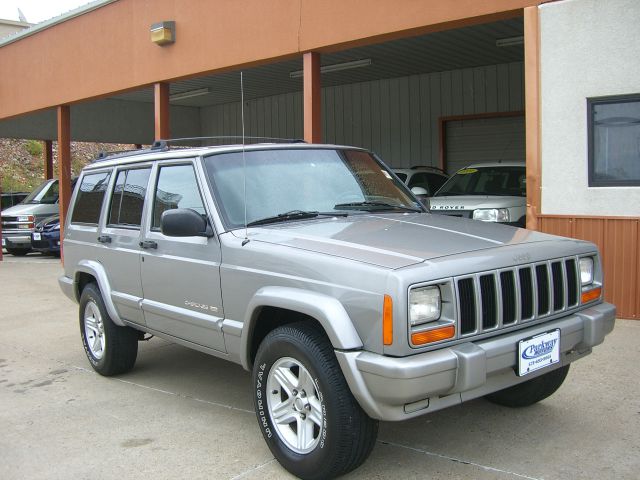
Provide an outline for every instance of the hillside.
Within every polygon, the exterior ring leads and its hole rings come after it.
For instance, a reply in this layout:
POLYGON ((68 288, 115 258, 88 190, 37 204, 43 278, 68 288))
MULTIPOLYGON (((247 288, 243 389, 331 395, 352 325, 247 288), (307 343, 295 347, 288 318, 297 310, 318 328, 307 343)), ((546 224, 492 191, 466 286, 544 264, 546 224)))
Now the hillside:
MULTIPOLYGON (((0 187, 2 192, 19 191, 31 191, 44 180, 44 147, 43 142, 34 140, 0 139, 0 187)), ((77 175, 83 167, 98 155, 102 151, 116 151, 134 148, 131 144, 118 144, 71 142, 72 174, 77 175)), ((57 177, 57 142, 53 142, 54 173, 57 177)))

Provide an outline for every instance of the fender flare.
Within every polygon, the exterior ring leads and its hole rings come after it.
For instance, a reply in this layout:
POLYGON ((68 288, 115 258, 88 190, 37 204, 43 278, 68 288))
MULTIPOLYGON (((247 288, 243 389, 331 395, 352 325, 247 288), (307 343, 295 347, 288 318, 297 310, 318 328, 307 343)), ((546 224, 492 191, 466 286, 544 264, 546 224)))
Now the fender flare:
POLYGON ((86 273, 92 275, 97 281, 104 302, 109 315, 114 323, 120 326, 126 326, 119 316, 116 310, 111 297, 111 287, 104 267, 98 262, 90 260, 81 260, 78 265, 74 277, 74 289, 77 300, 79 303, 81 294, 78 289, 78 273, 86 273))
POLYGON ((250 370, 250 343, 260 311, 264 307, 273 307, 286 309, 304 314, 318 321, 326 333, 333 347, 340 350, 353 350, 362 348, 363 344, 348 315, 341 302, 335 298, 324 294, 296 288, 271 286, 259 289, 248 304, 241 336, 242 365, 245 369, 250 370))

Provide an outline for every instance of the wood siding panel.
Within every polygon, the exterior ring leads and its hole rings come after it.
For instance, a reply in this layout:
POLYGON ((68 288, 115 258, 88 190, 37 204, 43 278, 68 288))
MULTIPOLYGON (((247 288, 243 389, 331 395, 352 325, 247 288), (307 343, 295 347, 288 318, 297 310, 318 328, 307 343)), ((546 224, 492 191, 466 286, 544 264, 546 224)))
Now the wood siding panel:
POLYGON ((541 231, 543 231, 550 234, 568 237, 572 237, 572 226, 571 219, 567 219, 543 218, 540 222, 541 231))
MULTIPOLYGON (((518 103, 516 110, 523 110, 523 93, 522 61, 511 64, 498 65, 380 80, 349 85, 322 88, 322 140, 327 143, 350 144, 370 149, 379 154, 390 165, 396 168, 424 165, 438 166, 440 150, 438 125, 440 116, 471 114, 509 110, 511 104, 518 103)), ((282 138, 302 138, 301 91, 265 98, 245 101, 246 136, 270 136, 282 138)), ((202 135, 241 135, 240 102, 203 108, 201 113, 202 135)))
POLYGON ((618 308, 619 316, 627 318, 638 318, 638 312, 635 311, 636 301, 638 294, 638 273, 637 269, 638 255, 638 242, 637 221, 606 219, 605 236, 604 234, 605 243, 604 250, 606 254, 603 263, 605 275, 605 294, 618 308))
POLYGON ((595 243, 599 247, 604 274, 604 290, 605 300, 616 305, 618 318, 636 319, 640 318, 640 219, 630 218, 580 217, 556 216, 541 216, 539 220, 540 230, 548 233, 581 239, 595 243))

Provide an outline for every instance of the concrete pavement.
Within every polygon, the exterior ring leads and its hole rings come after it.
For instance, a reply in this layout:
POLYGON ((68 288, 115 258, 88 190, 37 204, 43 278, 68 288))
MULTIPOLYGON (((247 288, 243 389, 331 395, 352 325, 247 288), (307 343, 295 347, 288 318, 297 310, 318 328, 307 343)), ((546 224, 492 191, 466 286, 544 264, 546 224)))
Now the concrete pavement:
MULTIPOLYGON (((93 373, 84 354, 79 335, 77 306, 61 294, 56 280, 62 271, 59 260, 34 254, 20 259, 6 254, 0 268, 0 479, 144 479, 265 479, 293 478, 274 460, 260 434, 251 402, 249 374, 238 366, 155 338, 140 345, 137 364, 132 373, 109 379, 93 373)), ((566 383, 554 396, 530 408, 515 410, 497 406, 482 399, 406 422, 381 424, 378 442, 368 461, 345 479, 411 479, 637 479, 640 471, 640 388, 636 371, 640 363, 640 321, 618 321, 613 333, 590 356, 573 365, 566 383)))

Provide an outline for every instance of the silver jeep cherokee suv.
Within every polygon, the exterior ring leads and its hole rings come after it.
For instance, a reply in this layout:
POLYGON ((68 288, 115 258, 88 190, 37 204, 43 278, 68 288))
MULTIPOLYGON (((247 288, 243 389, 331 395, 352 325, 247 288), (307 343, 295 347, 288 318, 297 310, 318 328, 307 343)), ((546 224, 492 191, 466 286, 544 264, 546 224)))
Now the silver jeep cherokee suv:
POLYGON ((369 151, 351 147, 298 144, 279 144, 173 149, 162 142, 148 150, 108 157, 85 168, 75 188, 65 229, 63 292, 78 303, 81 338, 91 366, 102 375, 116 375, 134 368, 138 342, 146 332, 240 364, 252 373, 252 388, 258 422, 269 448, 285 469, 302 478, 330 478, 346 473, 363 463, 374 446, 379 420, 401 421, 482 396, 510 408, 530 405, 551 395, 565 380, 570 363, 590 353, 614 327, 615 307, 602 301, 602 270, 597 248, 591 243, 500 225, 429 214, 403 184, 369 151))

